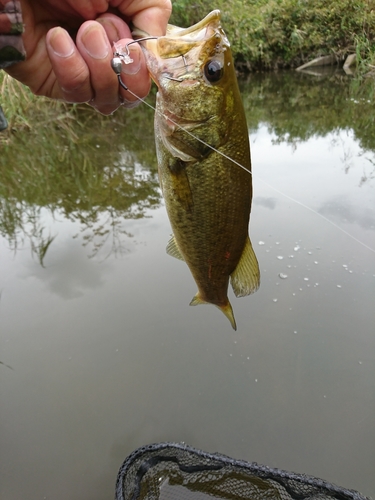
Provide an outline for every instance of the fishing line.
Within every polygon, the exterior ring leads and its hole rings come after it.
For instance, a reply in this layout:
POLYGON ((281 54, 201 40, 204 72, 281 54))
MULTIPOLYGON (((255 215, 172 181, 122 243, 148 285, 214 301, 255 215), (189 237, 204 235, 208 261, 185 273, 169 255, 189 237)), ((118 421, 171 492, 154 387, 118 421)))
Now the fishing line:
MULTIPOLYGON (((128 92, 147 106, 155 111, 156 113, 164 118, 193 138, 236 165, 243 169, 251 175, 253 175, 251 171, 229 156, 197 137, 192 133, 177 123, 172 119, 166 116, 142 98, 138 96, 133 92, 122 82, 120 74, 117 74, 120 85, 128 92)), ((284 193, 273 186, 257 175, 253 176, 268 187, 279 194, 316 215, 367 249, 374 253, 375 253, 375 249, 374 249, 363 242, 334 222, 307 205, 300 201, 284 193)))

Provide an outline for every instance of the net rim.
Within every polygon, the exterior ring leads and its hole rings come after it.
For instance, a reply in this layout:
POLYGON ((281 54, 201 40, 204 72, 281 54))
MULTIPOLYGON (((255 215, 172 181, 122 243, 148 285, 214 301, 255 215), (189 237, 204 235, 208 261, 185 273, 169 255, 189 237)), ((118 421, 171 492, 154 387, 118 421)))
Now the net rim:
POLYGON ((357 491, 340 487, 325 480, 309 475, 291 472, 278 468, 274 468, 254 462, 249 462, 242 460, 235 459, 220 453, 210 453, 190 446, 185 443, 171 442, 162 442, 142 446, 133 451, 124 461, 119 469, 116 481, 116 491, 115 500, 126 500, 124 489, 124 478, 134 462, 147 453, 169 449, 181 450, 205 460, 213 460, 227 466, 239 468, 251 473, 258 475, 264 479, 283 480, 291 480, 314 487, 318 487, 324 490, 338 500, 372 500, 371 498, 363 495, 357 491))

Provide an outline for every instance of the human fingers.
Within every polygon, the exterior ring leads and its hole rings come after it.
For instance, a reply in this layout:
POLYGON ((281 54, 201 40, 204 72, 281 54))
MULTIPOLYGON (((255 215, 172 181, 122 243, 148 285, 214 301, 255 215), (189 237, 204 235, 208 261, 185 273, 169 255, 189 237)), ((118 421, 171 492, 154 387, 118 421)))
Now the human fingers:
POLYGON ((109 114, 119 107, 121 102, 117 78, 111 68, 111 60, 113 56, 112 48, 104 28, 101 23, 94 21, 87 21, 81 25, 77 35, 76 41, 77 47, 89 70, 91 87, 93 94, 90 104, 103 114, 109 114))
POLYGON ((151 80, 143 53, 138 43, 135 43, 133 39, 127 38, 128 39, 123 39, 114 44, 114 55, 119 54, 127 54, 128 57, 123 59, 121 66, 121 71, 120 75, 121 81, 120 93, 127 107, 133 107, 138 104, 146 97, 150 90, 151 84, 151 80))
POLYGON ((165 35, 167 25, 172 9, 172 5, 170 0, 122 0, 117 7, 119 11, 131 19, 134 26, 150 35, 159 36, 165 35))
MULTIPOLYGON (((144 98, 149 92, 151 82, 142 51, 135 44, 131 44, 129 48, 133 62, 127 66, 123 64, 122 68, 121 79, 126 86, 139 97, 144 98)), ((128 25, 124 21, 114 14, 106 13, 98 17, 96 21, 102 24, 106 32, 108 39, 115 49, 119 47, 123 50, 128 42, 133 42, 130 29, 128 25)), ((120 87, 119 90, 123 106, 131 108, 142 102, 133 95, 120 87)))
POLYGON ((56 27, 49 30, 46 36, 46 47, 50 62, 53 70, 50 75, 50 81, 46 80, 45 84, 39 89, 38 93, 44 95, 54 98, 76 103, 89 101, 93 96, 93 91, 91 87, 89 69, 69 34, 66 30, 60 27, 56 27))
POLYGON ((131 38, 131 31, 127 23, 118 16, 114 14, 110 13, 105 13, 96 18, 95 20, 102 25, 106 32, 110 45, 122 39, 127 38, 131 38))

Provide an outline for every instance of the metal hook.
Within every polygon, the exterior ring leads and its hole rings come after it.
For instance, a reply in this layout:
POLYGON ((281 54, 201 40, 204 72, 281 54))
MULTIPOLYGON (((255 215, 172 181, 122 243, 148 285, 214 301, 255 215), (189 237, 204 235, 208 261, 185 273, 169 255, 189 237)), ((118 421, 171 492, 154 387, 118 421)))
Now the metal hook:
POLYGON ((128 90, 128 88, 123 82, 121 78, 122 62, 122 60, 115 52, 116 56, 117 57, 112 58, 111 62, 111 66, 116 75, 117 75, 118 81, 121 87, 122 87, 126 90, 128 90))
POLYGON ((127 55, 130 55, 128 47, 129 47, 129 45, 143 41, 153 39, 157 39, 160 37, 154 36, 148 36, 146 37, 140 38, 127 43, 125 47, 127 51, 127 55))
POLYGON ((137 40, 129 41, 125 46, 125 53, 121 50, 117 50, 113 53, 115 57, 111 59, 111 66, 114 71, 117 75, 120 86, 127 90, 129 89, 123 82, 121 78, 121 74, 122 64, 124 61, 124 64, 129 64, 133 62, 133 60, 130 56, 129 45, 151 39, 156 39, 159 37, 153 36, 149 36, 147 37, 141 38, 137 40))

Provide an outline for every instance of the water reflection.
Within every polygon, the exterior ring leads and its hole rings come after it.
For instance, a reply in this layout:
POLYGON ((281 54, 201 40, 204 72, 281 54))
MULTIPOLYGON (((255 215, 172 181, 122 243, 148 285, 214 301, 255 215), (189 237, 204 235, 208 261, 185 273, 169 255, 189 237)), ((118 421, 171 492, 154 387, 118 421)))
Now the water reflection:
MULTIPOLYGON (((26 239, 42 265, 46 254, 56 236, 51 234, 40 224, 42 207, 67 219, 81 223, 78 232, 83 245, 89 247, 88 256, 95 256, 105 245, 108 252, 116 254, 126 252, 126 236, 130 237, 123 220, 143 217, 148 209, 158 207, 160 202, 153 137, 153 116, 149 108, 140 107, 131 115, 131 127, 123 116, 95 121, 83 110, 78 110, 77 120, 66 124, 62 134, 56 117, 52 116, 30 133, 25 148, 25 135, 15 137, 10 145, 2 147, 0 163, 3 173, 0 194, 2 202, 0 208, 0 233, 7 238, 11 248, 16 250, 26 239)), ((369 182, 375 177, 375 124, 368 112, 368 103, 374 92, 374 85, 366 85, 352 97, 348 79, 331 70, 318 79, 302 73, 282 72, 272 76, 254 75, 240 84, 253 143, 257 142, 261 128, 265 125, 274 145, 290 144, 294 150, 311 137, 327 137, 329 149, 341 148, 343 172, 348 175, 354 168, 359 187, 369 182)), ((328 216, 338 213, 348 222, 361 218, 364 227, 372 227, 372 212, 360 215, 357 207, 351 206, 350 201, 337 199, 325 203, 317 211, 328 216)), ((314 147, 305 151, 299 167, 305 174, 308 162, 316 162, 314 147)), ((269 203, 269 208, 275 207, 275 201, 271 198, 267 201, 259 197, 254 199, 254 204, 269 203)), ((275 179, 274 188, 284 188, 275 179)), ((260 171, 258 163, 255 167, 255 176, 260 171)))
POLYGON ((94 256, 111 241, 111 252, 122 253, 125 237, 129 235, 123 220, 142 218, 147 210, 158 207, 160 203, 160 193, 157 176, 153 134, 153 117, 148 109, 137 110, 133 116, 131 126, 127 125, 125 114, 111 119, 102 117, 94 122, 92 113, 82 109, 77 109, 77 121, 67 122, 62 130, 56 117, 51 116, 42 123, 36 123, 34 129, 13 137, 11 143, 2 146, 0 165, 3 173, 0 188, 0 234, 6 237, 11 248, 15 250, 27 240, 41 264, 56 235, 52 235, 42 224, 42 208, 53 216, 79 223, 78 234, 84 245, 89 247, 88 256, 94 256), (141 135, 144 141, 137 140, 141 135))
POLYGON ((112 497, 117 469, 126 455, 142 444, 158 441, 184 441, 196 447, 299 472, 306 472, 372 496, 375 490, 374 449, 375 310, 373 306, 375 269, 373 253, 325 220, 321 214, 370 247, 374 248, 374 125, 360 98, 351 98, 347 82, 336 76, 318 81, 307 75, 278 74, 253 76, 242 84, 251 131, 254 183, 251 236, 262 270, 262 286, 255 295, 234 301, 240 328, 235 334, 215 307, 188 308, 196 288, 185 264, 164 254, 170 229, 158 188, 153 148, 152 113, 138 109, 131 128, 120 114, 100 122, 79 114, 74 137, 57 137, 62 130, 43 130, 43 140, 37 133, 27 149, 17 146, 2 151, 0 277, 1 362, 13 368, 0 365, 2 390, 1 481, 3 498, 102 499, 112 497), (42 268, 37 258, 30 259, 30 240, 42 249, 42 268))

